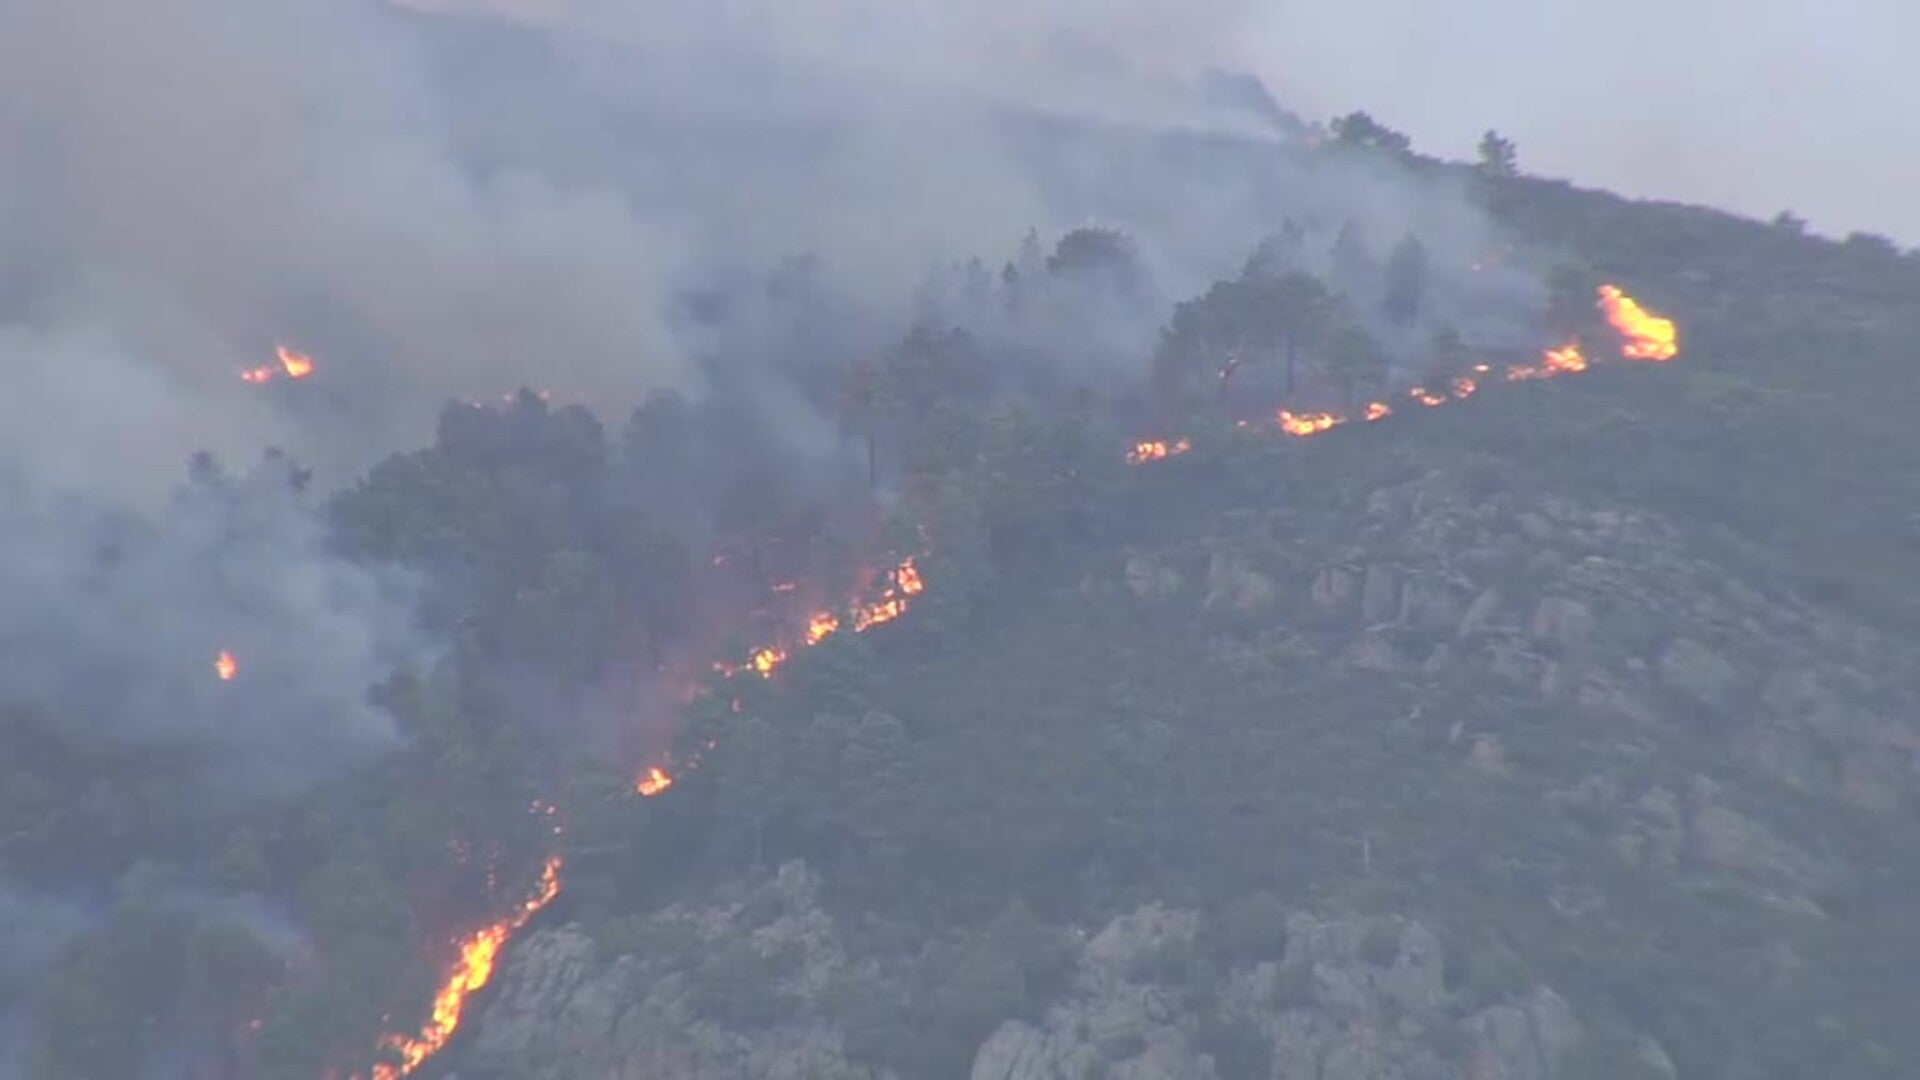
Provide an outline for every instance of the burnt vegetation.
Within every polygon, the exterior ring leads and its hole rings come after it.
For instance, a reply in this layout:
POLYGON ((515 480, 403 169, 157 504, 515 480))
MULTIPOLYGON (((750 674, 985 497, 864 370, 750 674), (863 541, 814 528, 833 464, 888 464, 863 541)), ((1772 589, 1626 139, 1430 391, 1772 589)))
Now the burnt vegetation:
MULTIPOLYGON (((1641 203, 1520 176, 1513 144, 1489 131, 1476 167, 1420 159, 1400 135, 1357 113, 1333 124, 1325 153, 1375 155, 1470 186, 1519 251, 1554 271, 1540 338, 1605 342, 1587 299, 1597 281, 1618 280, 1683 326, 1681 361, 1495 388, 1468 402, 1300 440, 1233 427, 1289 402, 1351 410, 1388 390, 1393 369, 1457 375, 1481 355, 1460 330, 1427 317, 1446 287, 1423 241, 1330 221, 1247 238, 1245 268, 1179 303, 1136 376, 1106 384, 1043 370, 968 313, 1014 318, 1157 289, 1125 234, 1094 228, 1060 236, 1049 254, 955 267, 949 304, 891 348, 798 379, 840 422, 843 470, 803 476, 742 395, 660 396, 621 418, 523 393, 498 406, 447 405, 432 446, 388 459, 325 505, 340 550, 426 575, 420 616, 449 646, 443 658, 370 690, 408 735, 404 750, 213 836, 165 791, 191 764, 92 748, 24 706, 3 714, 0 861, 19 880, 57 879, 65 850, 134 866, 57 969, 38 1011, 33 1076, 126 1077, 186 1041, 236 1078, 366 1071, 385 1032, 415 1030, 448 958, 442 941, 519 903, 550 852, 565 857, 565 890, 534 926, 577 923, 609 953, 681 958, 696 1014, 738 1031, 776 1026, 799 1009, 749 943, 699 951, 661 937, 646 918, 804 861, 855 964, 813 1003, 838 1023, 850 1061, 905 1077, 965 1076, 981 1043, 1007 1019, 1039 1020, 1070 977, 1074 932, 1153 902, 1200 913, 1197 945, 1154 958, 1139 976, 1177 989, 1221 1075, 1269 1076, 1272 1040, 1219 999, 1229 971, 1286 955, 1287 910, 1417 915, 1449 942, 1448 991, 1460 1016, 1540 982, 1557 988, 1587 1023, 1566 1077, 1659 1076, 1634 1040, 1653 1038, 1685 1077, 1889 1077, 1920 1056, 1912 1014, 1916 688, 1920 611, 1920 445, 1913 424, 1920 262, 1876 242, 1834 242, 1697 208, 1641 203), (1421 581, 1443 563, 1477 597, 1532 615, 1580 573, 1611 574, 1611 592, 1538 634, 1526 656, 1650 694, 1643 710, 1613 710, 1471 659, 1465 612, 1397 597, 1369 614, 1372 565, 1421 581), (1818 627, 1808 677, 1849 685, 1845 708, 1885 718, 1908 771, 1862 790, 1860 748, 1838 723, 1812 735, 1799 772, 1762 753, 1777 627, 1767 617, 1818 627), (907 555, 927 583, 907 617, 797 653, 770 679, 709 672, 907 555), (1732 853, 1706 810, 1685 810, 1671 859, 1622 854, 1633 806, 1704 797, 1702 783, 1815 863, 1732 853), (177 867, 232 892, 285 899, 305 932, 268 948, 246 913, 177 904, 177 867), (1192 438, 1192 452, 1131 467, 1122 452, 1140 436, 1192 438), (641 799, 634 776, 670 761, 674 786, 641 799), (1338 573, 1352 565, 1356 615, 1346 623, 1338 573)), ((1467 1036, 1437 1033, 1442 1058, 1467 1036)))

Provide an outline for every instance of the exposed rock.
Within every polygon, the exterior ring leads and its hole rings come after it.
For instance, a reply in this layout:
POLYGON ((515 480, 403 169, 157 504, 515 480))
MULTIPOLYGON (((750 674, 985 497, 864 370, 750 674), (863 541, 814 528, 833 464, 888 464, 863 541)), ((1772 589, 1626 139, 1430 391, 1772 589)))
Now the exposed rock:
POLYGON ((1659 660, 1658 671, 1661 682, 1667 688, 1711 708, 1724 709, 1730 705, 1743 682, 1739 669, 1719 653, 1692 638, 1682 637, 1674 640, 1666 649, 1659 660))
POLYGON ((1361 598, 1361 618, 1364 625, 1374 626, 1394 619, 1399 611, 1402 575, 1395 567, 1382 563, 1374 563, 1367 568, 1361 598))
POLYGON ((1125 566, 1124 575, 1128 589, 1139 599, 1153 603, 1166 603, 1176 598, 1184 586, 1181 575, 1174 569, 1143 557, 1135 557, 1128 560, 1125 566))
POLYGON ((1585 654, 1589 648, 1595 623, 1594 616, 1587 606, 1575 600, 1562 597, 1545 597, 1538 602, 1530 627, 1530 633, 1535 640, 1552 646, 1565 655, 1579 656, 1585 654))
POLYGON ((1398 620, 1401 625, 1421 633, 1444 634, 1456 631, 1463 617, 1464 599, 1462 586, 1431 573, 1415 575, 1407 579, 1402 589, 1398 620))
POLYGON ((1466 1024, 1479 1040, 1472 1057, 1471 1075, 1489 1080, 1556 1080, 1564 1074, 1560 1064, 1583 1038, 1583 1029, 1564 1000, 1551 989, 1537 988, 1522 1001, 1491 1006, 1470 1018, 1466 1024))
POLYGON ((1505 599, 1497 589, 1487 589, 1478 595, 1465 611, 1457 628, 1457 635, 1463 639, 1472 637, 1494 628, 1495 619, 1501 614, 1505 599))
POLYGON ((1342 565, 1322 567, 1315 576, 1311 588, 1311 600, 1315 608, 1326 615, 1342 619, 1351 618, 1357 610, 1362 580, 1361 572, 1353 567, 1342 565))
POLYGON ((1271 610, 1277 602, 1279 590, 1272 578, 1251 568, 1243 557, 1215 553, 1210 559, 1207 582, 1208 593, 1202 605, 1208 611, 1231 611, 1237 614, 1255 616, 1271 610))
POLYGON ((1829 871, 1821 861, 1785 841, 1757 819, 1721 804, 1708 788, 1693 811, 1687 832, 1692 855, 1707 864, 1803 892, 1818 886, 1829 877, 1829 871))
POLYGON ((660 950, 603 960, 576 927, 537 931, 518 942, 505 959, 498 987, 479 1019, 471 1045, 461 1055, 460 1074, 465 1080, 568 1080, 630 1075, 785 1080, 853 1080, 871 1075, 845 1058, 835 1019, 816 1012, 820 989, 846 961, 833 936, 831 923, 817 905, 817 880, 802 864, 789 862, 773 879, 736 902, 701 908, 670 907, 647 920, 644 937, 661 943, 660 950), (740 981, 715 985, 710 995, 730 1005, 757 995, 767 1001, 760 1016, 715 1016, 702 1006, 702 984, 720 978, 740 981), (728 956, 743 957, 754 970, 708 970, 728 956))

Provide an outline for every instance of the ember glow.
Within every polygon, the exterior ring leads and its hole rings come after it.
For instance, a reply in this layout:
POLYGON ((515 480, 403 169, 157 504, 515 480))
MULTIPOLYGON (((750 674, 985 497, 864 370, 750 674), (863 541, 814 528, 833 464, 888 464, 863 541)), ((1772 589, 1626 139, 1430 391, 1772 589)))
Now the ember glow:
POLYGON ((499 951, 511 935, 556 897, 561 889, 560 875, 562 860, 557 855, 547 860, 535 892, 506 919, 483 928, 458 941, 459 958, 434 998, 430 1019, 416 1036, 388 1036, 382 1046, 398 1054, 399 1063, 375 1065, 371 1080, 393 1080, 408 1075, 446 1044, 459 1026, 468 997, 489 983, 499 951))
POLYGON ((1190 441, 1184 438, 1173 442, 1161 441, 1142 441, 1137 443, 1128 452, 1127 457, 1128 463, 1135 464, 1162 459, 1189 451, 1191 447, 1190 441))
MULTIPOLYGON (((1597 304, 1622 339, 1621 354, 1624 360, 1664 362, 1678 354, 1677 331, 1672 320, 1650 314, 1615 285, 1599 286, 1597 304)), ((1498 373, 1501 380, 1511 382, 1538 380, 1585 372, 1592 366, 1577 342, 1570 341, 1560 346, 1544 350, 1537 362, 1509 365, 1498 373)), ((1472 396, 1496 373, 1493 365, 1485 362, 1474 364, 1469 375, 1451 377, 1442 391, 1416 385, 1406 391, 1407 397, 1425 407, 1437 407, 1472 396)), ((1315 436, 1356 418, 1337 412, 1296 413, 1282 408, 1275 414, 1280 430, 1296 437, 1315 436)), ((1165 442, 1139 442, 1127 453, 1127 460, 1134 464, 1157 460, 1190 447, 1184 438, 1169 448, 1165 442)), ((1386 402, 1369 402, 1357 418, 1366 421, 1379 421, 1394 413, 1386 402)), ((1240 421, 1238 427, 1252 427, 1247 421, 1240 421)))
POLYGON ((296 380, 303 379, 311 375, 314 369, 314 363, 310 356, 284 346, 277 346, 276 351, 277 365, 265 365, 241 371, 241 378, 246 382, 258 384, 268 382, 278 377, 296 380))
POLYGON ((214 662, 214 670, 219 680, 224 682, 231 681, 236 677, 238 669, 237 660, 232 652, 222 649, 217 655, 214 662))

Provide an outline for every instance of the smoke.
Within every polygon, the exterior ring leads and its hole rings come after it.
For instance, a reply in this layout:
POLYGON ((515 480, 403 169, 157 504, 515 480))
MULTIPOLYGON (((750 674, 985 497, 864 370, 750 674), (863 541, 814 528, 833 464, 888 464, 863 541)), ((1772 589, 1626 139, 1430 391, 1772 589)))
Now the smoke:
POLYGON ((294 491, 290 462, 270 458, 249 475, 232 479, 203 467, 158 514, 145 514, 83 494, 37 485, 0 470, 0 525, 13 539, 0 573, 0 676, 8 703, 38 705, 80 746, 151 747, 189 762, 208 804, 293 793, 397 744, 391 721, 365 700, 369 684, 418 649, 410 633, 409 589, 332 556, 319 520, 294 491), (214 662, 223 650, 239 665, 230 682, 218 678, 214 662))

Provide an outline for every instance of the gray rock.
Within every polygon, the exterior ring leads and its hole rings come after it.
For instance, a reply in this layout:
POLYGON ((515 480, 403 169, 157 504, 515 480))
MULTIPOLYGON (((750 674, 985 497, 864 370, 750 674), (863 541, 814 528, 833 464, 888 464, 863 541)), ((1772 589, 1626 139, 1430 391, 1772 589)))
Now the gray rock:
POLYGON ((1674 640, 1662 654, 1657 668, 1660 681, 1666 688, 1707 706, 1718 709, 1728 708, 1745 681, 1739 669, 1722 655, 1694 639, 1683 637, 1674 640))
POLYGON ((1244 557, 1216 553, 1210 558, 1207 582, 1208 593, 1202 605, 1207 611, 1229 611, 1242 615, 1257 616, 1270 611, 1277 603, 1279 590, 1272 578, 1250 568, 1244 557))
POLYGON ((1127 587, 1138 599, 1153 603, 1168 603, 1178 596, 1184 584, 1180 574, 1173 569, 1143 557, 1135 557, 1128 560, 1123 571, 1127 587))
POLYGON ((1590 608, 1578 601, 1563 597, 1545 597, 1538 602, 1530 627, 1531 636, 1537 641, 1554 646, 1565 655, 1578 656, 1585 655, 1590 647, 1595 620, 1590 608))
POLYGON ((1469 1018, 1467 1025, 1476 1038, 1471 1075, 1495 1080, 1557 1080, 1565 1074, 1561 1064, 1584 1037, 1583 1029, 1564 1000, 1550 989, 1540 987, 1521 1001, 1492 1006, 1469 1018))
POLYGON ((1396 617, 1400 607, 1400 596, 1402 576, 1397 568, 1381 563, 1374 563, 1367 568, 1361 598, 1361 617, 1363 624, 1370 626, 1390 621, 1396 617))
POLYGON ((1422 633, 1441 634, 1455 632, 1463 618, 1463 587, 1430 573, 1410 576, 1404 583, 1397 618, 1402 625, 1422 633))
POLYGON ((1465 639, 1481 634, 1492 628, 1504 605, 1504 598, 1497 589, 1487 589, 1479 594, 1468 607, 1462 617, 1456 632, 1459 637, 1465 639))
POLYGON ((1351 619, 1357 611, 1362 579, 1361 572, 1354 567, 1342 565, 1322 567, 1315 576, 1311 588, 1311 600, 1315 608, 1325 615, 1341 619, 1351 619))

